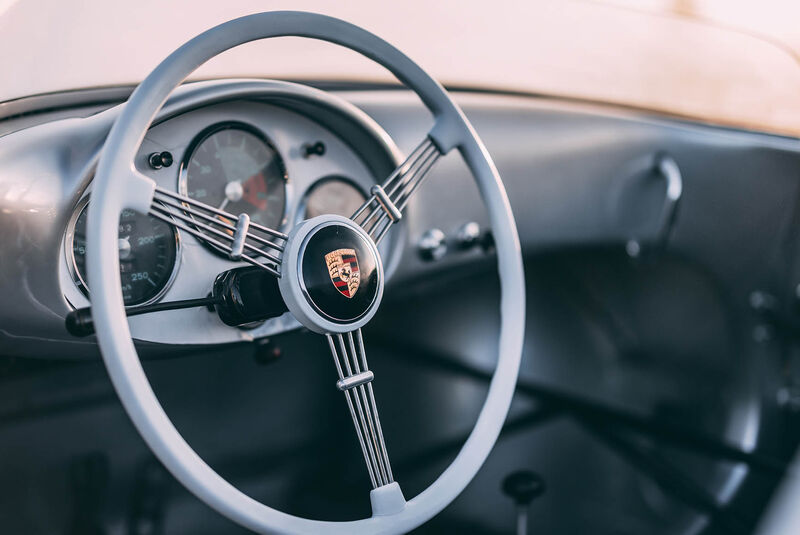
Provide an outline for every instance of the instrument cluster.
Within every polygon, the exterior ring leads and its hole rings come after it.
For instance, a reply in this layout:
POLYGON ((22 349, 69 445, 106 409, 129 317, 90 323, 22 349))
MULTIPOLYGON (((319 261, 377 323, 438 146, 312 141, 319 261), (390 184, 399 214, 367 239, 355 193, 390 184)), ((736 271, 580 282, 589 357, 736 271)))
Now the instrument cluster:
MULTIPOLYGON (((305 219, 328 213, 351 216, 365 200, 370 187, 378 180, 352 148, 336 135, 310 119, 273 105, 243 101, 213 105, 183 114, 152 127, 141 147, 137 167, 155 180, 159 186, 232 215, 247 214, 252 222, 287 234, 293 225, 305 219)), ((161 301, 203 297, 208 293, 217 274, 242 264, 230 259, 226 253, 200 238, 152 216, 126 209, 119 220, 119 241, 120 277, 125 305, 131 307, 152 304, 161 301)), ((75 209, 65 232, 64 257, 73 288, 65 288, 65 298, 76 308, 87 306, 92 283, 86 279, 86 215, 91 196, 91 184, 75 209)), ((160 332, 159 341, 176 342, 163 326, 153 325, 160 332)), ((131 326, 150 321, 154 315, 131 318, 131 326)), ((187 204, 186 215, 194 218, 187 204)), ((198 220, 196 230, 203 232, 198 220)))

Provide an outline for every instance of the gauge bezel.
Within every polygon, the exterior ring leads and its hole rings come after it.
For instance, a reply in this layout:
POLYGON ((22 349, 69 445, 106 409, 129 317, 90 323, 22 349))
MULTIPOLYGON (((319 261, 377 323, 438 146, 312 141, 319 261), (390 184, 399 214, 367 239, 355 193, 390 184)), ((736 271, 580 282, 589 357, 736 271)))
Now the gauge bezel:
MULTIPOLYGON (((296 211, 296 224, 308 219, 307 208, 308 199, 313 194, 314 190, 326 183, 335 181, 342 182, 351 186, 362 195, 365 203, 369 196, 362 185, 355 180, 345 175, 336 173, 332 173, 321 177, 317 179, 306 189, 301 198, 296 211)), ((352 214, 349 214, 344 216, 349 218, 352 214)))
MULTIPOLYGON (((188 145, 181 159, 177 182, 177 192, 189 198, 188 189, 188 166, 197 148, 207 139, 220 131, 236 129, 242 130, 255 136, 276 154, 279 161, 279 167, 283 181, 285 194, 280 221, 276 230, 282 231, 286 228, 290 204, 290 190, 289 186, 290 181, 284 156, 275 143, 260 129, 248 123, 237 120, 231 120, 213 123, 197 133, 188 145)), ((197 238, 207 249, 219 256, 228 258, 228 254, 202 239, 197 238)), ((194 216, 187 214, 194 220, 194 216)))
MULTIPOLYGON (((85 195, 78 202, 69 219, 64 239, 64 248, 66 259, 67 269, 75 285, 87 299, 91 300, 88 284, 83 280, 77 267, 74 252, 74 243, 75 227, 78 219, 90 201, 90 195, 85 195)), ((182 244, 180 231, 175 225, 168 225, 172 230, 175 241, 175 258, 170 275, 162 288, 151 298, 143 302, 124 306, 136 307, 149 305, 159 301, 171 287, 177 277, 182 257, 182 244)))

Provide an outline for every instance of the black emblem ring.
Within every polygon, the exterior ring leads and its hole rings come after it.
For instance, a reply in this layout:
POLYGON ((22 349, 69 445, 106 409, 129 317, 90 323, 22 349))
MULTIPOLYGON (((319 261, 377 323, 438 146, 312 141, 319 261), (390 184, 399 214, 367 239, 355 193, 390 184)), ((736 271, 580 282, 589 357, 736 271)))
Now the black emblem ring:
POLYGON ((290 235, 284 255, 280 282, 281 291, 288 308, 303 325, 317 332, 344 332, 357 328, 374 314, 383 292, 382 267, 380 256, 374 243, 368 235, 351 220, 337 216, 325 215, 301 223, 290 235))

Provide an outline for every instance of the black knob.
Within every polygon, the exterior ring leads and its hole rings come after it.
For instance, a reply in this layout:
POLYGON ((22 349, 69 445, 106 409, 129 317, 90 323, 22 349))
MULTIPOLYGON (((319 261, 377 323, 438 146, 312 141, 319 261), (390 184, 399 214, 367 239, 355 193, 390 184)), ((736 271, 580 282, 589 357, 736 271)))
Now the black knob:
POLYGON ((302 146, 302 150, 304 157, 308 158, 314 155, 321 156, 325 154, 326 150, 325 144, 321 141, 316 141, 318 142, 305 144, 302 146))
POLYGON ((91 308, 83 308, 70 311, 65 318, 66 330, 72 335, 78 337, 84 337, 95 333, 93 319, 91 313, 91 308))
POLYGON ((240 326, 280 316, 288 310, 280 293, 277 278, 273 276, 260 267, 243 267, 230 270, 219 274, 214 282, 212 296, 219 301, 215 306, 216 312, 224 324, 231 326, 240 326))
POLYGON ((543 478, 537 474, 533 472, 525 470, 520 470, 510 474, 503 480, 502 489, 505 494, 514 500, 517 505, 527 506, 536 498, 542 495, 545 491, 546 487, 543 478))
POLYGON ((270 340, 262 338, 253 342, 253 357, 258 364, 264 365, 273 363, 279 360, 282 355, 282 348, 270 340))
POLYGON ((170 167, 173 162, 173 157, 171 153, 167 151, 162 152, 150 154, 148 159, 150 166, 154 169, 159 169, 163 167, 170 167))

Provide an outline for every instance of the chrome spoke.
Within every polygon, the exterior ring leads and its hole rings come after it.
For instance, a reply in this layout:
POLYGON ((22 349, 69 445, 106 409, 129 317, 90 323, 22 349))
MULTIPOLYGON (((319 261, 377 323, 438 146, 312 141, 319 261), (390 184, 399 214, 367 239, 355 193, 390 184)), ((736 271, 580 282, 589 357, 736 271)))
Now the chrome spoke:
POLYGON ((327 337, 338 375, 337 387, 344 392, 353 423, 356 431, 373 488, 391 484, 394 480, 376 405, 372 383, 374 375, 368 368, 361 330, 343 334, 328 334, 327 337))
MULTIPOLYGON (((381 446, 380 451, 387 471, 389 483, 394 480, 389 460, 382 429, 376 404, 371 379, 366 385, 370 400, 370 404, 373 409, 373 413, 379 439, 381 446)), ((365 372, 372 373, 368 372, 368 368, 361 329, 357 329, 356 333, 359 351, 359 356, 362 362, 362 366, 365 372)), ((352 344, 352 332, 349 335, 352 344)))
POLYGON ((402 213, 412 196, 423 182, 438 159, 442 155, 438 148, 430 137, 426 137, 409 155, 403 163, 395 169, 382 185, 377 185, 372 188, 371 195, 364 203, 350 218, 358 224, 372 237, 376 244, 380 242, 394 223, 398 222, 402 217, 402 213))
POLYGON ((284 245, 278 242, 285 242, 287 237, 284 233, 251 222, 247 214, 235 215, 168 190, 156 186, 149 214, 158 219, 172 225, 227 254, 232 261, 240 260, 265 269, 276 276, 280 276, 279 268, 281 261, 280 255, 284 249, 284 245))
MULTIPOLYGON (((201 211, 192 208, 185 204, 178 203, 168 198, 159 198, 159 203, 178 210, 190 215, 194 218, 203 220, 216 225, 231 232, 235 232, 235 225, 227 222, 226 219, 236 220, 237 218, 231 214, 227 216, 215 215, 210 215, 201 211)), ((273 241, 251 233, 247 238, 279 251, 283 251, 283 246, 278 244, 273 241)), ((251 222, 249 227, 254 228, 257 226, 251 222)))
MULTIPOLYGON (((189 197, 164 189, 156 186, 154 199, 160 200, 164 197, 168 197, 179 201, 185 205, 197 207, 198 208, 235 221, 236 216, 232 214, 198 201, 189 197)), ((283 240, 287 239, 287 235, 278 231, 254 223, 250 226, 255 229, 283 240)))
MULTIPOLYGON (((209 237, 191 226, 176 220, 171 217, 156 210, 150 210, 149 215, 186 232, 224 251, 231 251, 232 247, 209 237)), ((248 255, 243 254, 240 259, 253 265, 264 269, 277 277, 280 276, 277 265, 267 264, 260 262, 248 255)))

